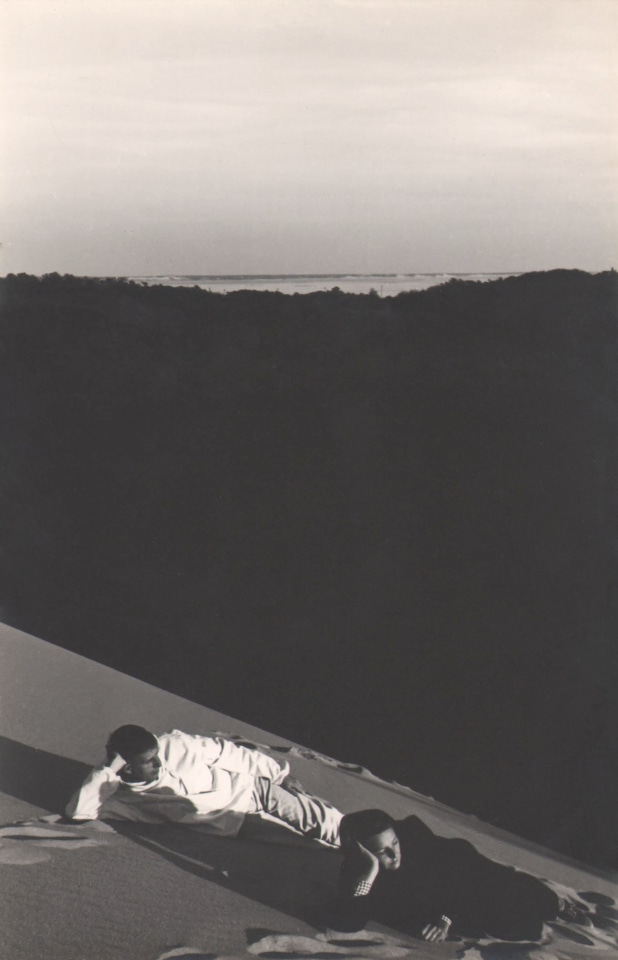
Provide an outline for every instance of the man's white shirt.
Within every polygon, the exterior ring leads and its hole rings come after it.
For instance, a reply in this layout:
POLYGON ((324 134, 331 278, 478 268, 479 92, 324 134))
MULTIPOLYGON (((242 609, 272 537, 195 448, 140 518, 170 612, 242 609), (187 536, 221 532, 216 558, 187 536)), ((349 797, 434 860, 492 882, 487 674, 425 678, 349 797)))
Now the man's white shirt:
POLYGON ((279 785, 289 773, 289 765, 254 749, 245 747, 219 737, 196 736, 175 730, 158 737, 161 770, 158 779, 149 783, 127 783, 109 767, 104 765, 93 769, 66 807, 67 816, 79 821, 103 818, 150 822, 172 821, 204 825, 208 831, 228 836, 236 836, 247 812, 251 811, 256 777, 263 777, 279 785))

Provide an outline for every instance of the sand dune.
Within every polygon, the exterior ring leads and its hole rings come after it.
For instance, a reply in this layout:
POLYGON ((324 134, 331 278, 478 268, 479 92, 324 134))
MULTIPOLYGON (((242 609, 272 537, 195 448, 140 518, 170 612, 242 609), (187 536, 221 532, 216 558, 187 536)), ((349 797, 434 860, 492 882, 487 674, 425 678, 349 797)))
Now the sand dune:
POLYGON ((576 960, 618 957, 618 888, 610 876, 485 825, 400 785, 383 782, 362 767, 336 760, 180 698, 7 627, 0 628, 1 723, 0 883, 3 914, 0 953, 7 960, 161 960, 236 957, 287 960, 294 958, 465 958, 469 960, 576 960), (589 907, 586 925, 547 924, 543 943, 517 944, 453 941, 433 946, 375 926, 360 934, 344 935, 324 929, 325 910, 336 888, 340 854, 263 822, 248 827, 239 840, 220 839, 186 827, 93 823, 76 826, 58 820, 63 804, 88 767, 99 762, 107 734, 118 724, 133 721, 159 732, 175 727, 192 732, 217 732, 287 758, 295 775, 312 791, 329 798, 344 811, 379 805, 398 818, 415 812, 438 834, 469 838, 483 854, 529 871, 589 907))

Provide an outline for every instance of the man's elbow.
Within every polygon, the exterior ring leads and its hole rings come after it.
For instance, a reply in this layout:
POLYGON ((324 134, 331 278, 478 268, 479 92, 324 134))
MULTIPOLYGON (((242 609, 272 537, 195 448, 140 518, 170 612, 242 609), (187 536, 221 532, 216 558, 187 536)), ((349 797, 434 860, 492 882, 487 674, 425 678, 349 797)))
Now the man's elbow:
POLYGON ((73 822, 86 822, 96 820, 98 817, 98 810, 87 810, 79 809, 74 802, 69 802, 65 808, 64 813, 65 818, 73 822))

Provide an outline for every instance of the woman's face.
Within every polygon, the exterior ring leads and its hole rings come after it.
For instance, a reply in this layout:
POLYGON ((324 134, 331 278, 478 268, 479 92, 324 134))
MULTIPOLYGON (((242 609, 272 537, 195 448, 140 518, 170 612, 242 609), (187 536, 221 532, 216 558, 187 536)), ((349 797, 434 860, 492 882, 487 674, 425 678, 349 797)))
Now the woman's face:
POLYGON ((385 830, 368 838, 364 845, 378 860, 381 869, 388 870, 397 870, 401 864, 401 850, 399 840, 395 832, 391 827, 385 830))

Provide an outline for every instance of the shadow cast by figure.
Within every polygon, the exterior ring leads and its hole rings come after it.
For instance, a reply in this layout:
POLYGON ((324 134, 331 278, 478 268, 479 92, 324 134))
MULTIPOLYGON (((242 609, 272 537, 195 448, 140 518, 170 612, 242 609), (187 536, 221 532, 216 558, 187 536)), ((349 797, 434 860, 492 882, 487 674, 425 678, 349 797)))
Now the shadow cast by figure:
POLYGON ((172 863, 205 881, 220 885, 246 897, 316 927, 323 927, 337 888, 340 859, 339 852, 293 834, 285 828, 258 818, 248 817, 237 838, 217 837, 194 828, 175 824, 148 824, 108 821, 117 832, 163 857, 172 863))
POLYGON ((86 764, 43 750, 31 747, 6 737, 0 737, 0 791, 18 799, 53 813, 62 813, 71 793, 86 776, 90 768, 86 764))

